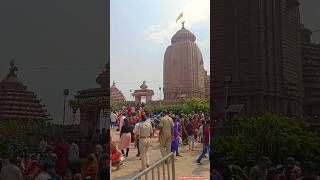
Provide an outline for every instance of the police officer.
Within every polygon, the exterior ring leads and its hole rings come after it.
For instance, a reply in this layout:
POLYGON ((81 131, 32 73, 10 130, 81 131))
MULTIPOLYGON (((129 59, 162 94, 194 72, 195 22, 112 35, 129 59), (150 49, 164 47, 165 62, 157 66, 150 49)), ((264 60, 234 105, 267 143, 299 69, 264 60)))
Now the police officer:
POLYGON ((138 130, 139 146, 141 161, 142 166, 142 170, 141 171, 145 169, 149 166, 148 150, 151 144, 151 137, 153 133, 153 131, 152 127, 150 123, 145 120, 147 120, 145 115, 142 115, 140 125, 139 123, 138 130))
POLYGON ((164 111, 165 116, 162 118, 161 119, 159 125, 159 132, 160 150, 163 158, 164 157, 167 155, 170 154, 171 150, 171 144, 173 136, 172 127, 173 129, 173 121, 171 117, 169 115, 168 111, 164 111))

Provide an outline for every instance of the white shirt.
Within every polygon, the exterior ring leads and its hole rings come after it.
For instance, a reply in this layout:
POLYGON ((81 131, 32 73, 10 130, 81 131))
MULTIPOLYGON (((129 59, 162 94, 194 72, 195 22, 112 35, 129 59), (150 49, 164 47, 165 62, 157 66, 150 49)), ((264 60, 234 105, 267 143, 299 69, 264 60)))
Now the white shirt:
POLYGON ((139 126, 140 122, 138 122, 137 124, 136 122, 133 132, 136 136, 137 135, 139 134, 138 131, 139 126))
POLYGON ((39 175, 37 176, 36 177, 34 180, 47 180, 51 179, 51 176, 46 172, 45 171, 41 171, 39 175))

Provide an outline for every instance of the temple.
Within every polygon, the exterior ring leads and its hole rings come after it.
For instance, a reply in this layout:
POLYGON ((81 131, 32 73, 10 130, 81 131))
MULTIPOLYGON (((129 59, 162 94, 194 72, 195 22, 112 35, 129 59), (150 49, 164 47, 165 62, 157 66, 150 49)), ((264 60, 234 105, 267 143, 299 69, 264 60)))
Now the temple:
POLYGON ((97 129, 101 129, 102 127, 107 128, 109 127, 108 120, 107 120, 109 112, 109 92, 108 87, 109 77, 109 73, 107 69, 107 64, 104 71, 97 77, 96 81, 100 86, 100 87, 82 90, 81 90, 75 95, 75 99, 70 101, 69 104, 72 108, 75 114, 80 109, 80 131, 82 136, 90 135, 97 129), (100 118, 104 118, 106 123, 101 126, 100 118), (105 114, 102 116, 100 115, 105 114))
POLYGON ((203 62, 203 58, 200 50, 196 43, 196 36, 191 32, 184 27, 184 21, 180 30, 175 33, 171 40, 171 45, 167 47, 164 57, 163 85, 164 101, 177 101, 182 98, 198 97, 204 99, 208 98, 209 92, 206 93, 206 86, 205 80, 207 83, 207 87, 209 87, 208 81, 208 76, 204 68, 203 62))
POLYGON ((146 104, 151 102, 152 101, 152 97, 154 94, 153 90, 147 88, 149 87, 146 85, 146 81, 143 81, 143 83, 140 87, 140 89, 134 91, 134 93, 132 94, 135 98, 135 103, 138 104, 142 103, 146 104))
POLYGON ((116 87, 116 83, 114 81, 113 84, 110 88, 111 100, 112 101, 116 101, 120 102, 118 101, 122 102, 126 101, 125 97, 121 91, 116 87))
POLYGON ((304 115, 310 116, 313 117, 318 116, 319 118, 320 112, 320 57, 320 45, 315 43, 311 41, 312 31, 311 31, 302 26, 301 34, 302 44, 302 53, 303 75, 303 81, 305 94, 304 105, 304 115))
POLYGON ((22 83, 17 76, 16 72, 18 69, 15 65, 14 60, 11 60, 10 65, 9 73, 0 83, 0 121, 11 120, 17 120, 19 127, 30 127, 37 123, 41 122, 45 122, 49 120, 49 115, 45 109, 45 105, 41 104, 41 99, 38 99, 35 93, 27 90, 27 86, 22 83))
POLYGON ((213 107, 212 115, 218 117, 223 117, 228 106, 240 104, 244 105, 244 113, 248 116, 258 116, 267 112, 282 115, 300 117, 303 113, 303 102, 304 94, 301 55, 300 21, 299 4, 297 0, 268 0, 254 1, 244 0, 240 2, 236 1, 214 0, 213 3, 213 11, 212 20, 214 28, 211 35, 211 44, 213 44, 211 67, 212 76, 212 96, 211 105, 213 107))

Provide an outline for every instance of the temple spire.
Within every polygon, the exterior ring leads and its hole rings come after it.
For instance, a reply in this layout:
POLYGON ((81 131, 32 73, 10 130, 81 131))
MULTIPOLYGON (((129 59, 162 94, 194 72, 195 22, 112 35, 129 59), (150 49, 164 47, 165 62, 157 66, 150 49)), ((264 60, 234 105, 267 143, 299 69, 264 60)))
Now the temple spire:
POLYGON ((185 29, 184 24, 185 24, 185 20, 183 20, 182 23, 182 29, 185 29))
POLYGON ((14 59, 11 59, 10 64, 10 68, 9 69, 11 74, 16 72, 17 70, 18 72, 18 68, 15 66, 15 62, 14 59))

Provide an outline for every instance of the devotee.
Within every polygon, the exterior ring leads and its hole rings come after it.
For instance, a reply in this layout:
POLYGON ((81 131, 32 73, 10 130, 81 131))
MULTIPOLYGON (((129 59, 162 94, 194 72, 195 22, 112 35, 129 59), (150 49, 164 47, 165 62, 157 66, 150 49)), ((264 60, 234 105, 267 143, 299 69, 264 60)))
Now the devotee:
POLYGON ((3 180, 23 180, 23 176, 22 172, 18 166, 17 165, 17 158, 12 157, 9 162, 10 163, 6 165, 1 168, 0 179, 3 180))
POLYGON ((187 130, 188 140, 189 150, 194 151, 194 142, 195 144, 194 132, 192 120, 190 119, 191 120, 187 121, 186 132, 187 130))
POLYGON ((203 130, 205 126, 205 121, 201 121, 198 132, 197 138, 198 142, 202 142, 203 138, 203 130))
POLYGON ((46 159, 43 164, 41 168, 42 170, 36 177, 34 180, 47 180, 52 178, 52 174, 54 174, 54 167, 55 169, 54 161, 50 160, 51 159, 46 159))
POLYGON ((151 137, 153 133, 153 131, 152 127, 150 123, 146 121, 146 116, 142 114, 140 126, 139 124, 138 129, 139 147, 141 155, 141 161, 142 169, 139 171, 143 171, 147 167, 149 167, 149 162, 148 151, 151 144, 151 137))
POLYGON ((121 161, 121 153, 119 149, 118 151, 116 144, 115 146, 115 142, 113 142, 111 136, 110 139, 110 158, 111 164, 116 166, 118 170, 122 162, 121 161))
POLYGON ((82 173, 76 173, 75 175, 74 173, 73 180, 83 180, 81 174, 82 173))
POLYGON ((64 175, 62 180, 72 180, 73 179, 71 171, 66 171, 68 172, 64 175))
POLYGON ((107 145, 104 145, 102 154, 101 155, 99 162, 99 170, 100 180, 107 180, 109 177, 110 167, 109 154, 110 150, 109 152, 108 147, 107 145))
POLYGON ((299 178, 300 173, 301 169, 300 168, 296 166, 296 162, 294 158, 292 157, 288 157, 286 161, 286 166, 282 176, 283 176, 288 180, 290 180, 299 178))
POLYGON ((79 159, 79 148, 78 146, 72 138, 71 142, 72 142, 69 149, 69 160, 71 161, 79 159))
POLYGON ((164 157, 169 154, 170 154, 171 150, 171 143, 173 135, 172 129, 173 125, 173 121, 172 118, 169 117, 169 115, 168 111, 164 111, 165 116, 162 118, 160 120, 159 126, 158 126, 160 131, 159 132, 160 149, 162 156, 163 157, 164 157))
POLYGON ((111 129, 113 129, 115 127, 116 123, 116 116, 115 112, 112 112, 110 117, 111 121, 111 129))
POLYGON ((137 151, 136 157, 140 157, 139 142, 139 140, 138 135, 139 137, 138 130, 138 129, 140 122, 138 118, 136 125, 135 123, 135 126, 133 130, 133 132, 135 136, 135 144, 137 148, 138 152, 137 151))
POLYGON ((180 135, 181 137, 179 126, 180 128, 179 123, 179 116, 177 116, 174 121, 173 130, 173 139, 171 145, 171 152, 172 152, 177 156, 181 156, 178 151, 179 145, 180 141, 179 143, 180 135))
POLYGON ((119 148, 121 151, 124 156, 125 154, 125 157, 128 157, 129 149, 131 141, 132 126, 131 128, 130 124, 129 126, 128 119, 124 119, 124 124, 121 129, 120 136, 120 141, 119 148), (124 151, 126 148, 126 153, 124 153, 124 151))
POLYGON ((67 170, 68 164, 69 148, 67 144, 65 142, 61 136, 56 143, 55 146, 54 151, 56 154, 58 159, 57 159, 55 164, 56 166, 56 170, 57 174, 61 176, 65 174, 67 170))
POLYGON ((98 165, 97 160, 94 154, 90 154, 87 158, 81 170, 81 173, 84 179, 92 180, 96 180, 98 171, 98 165))
POLYGON ((205 126, 204 130, 203 134, 204 132, 203 145, 203 149, 201 154, 198 158, 196 162, 199 164, 201 164, 201 160, 204 158, 206 153, 208 153, 210 157, 210 152, 209 148, 210 144, 210 121, 207 121, 205 126))
POLYGON ((249 179, 256 180, 265 180, 267 173, 267 163, 269 160, 270 159, 264 156, 262 156, 258 161, 256 166, 253 167, 250 171, 249 179))

